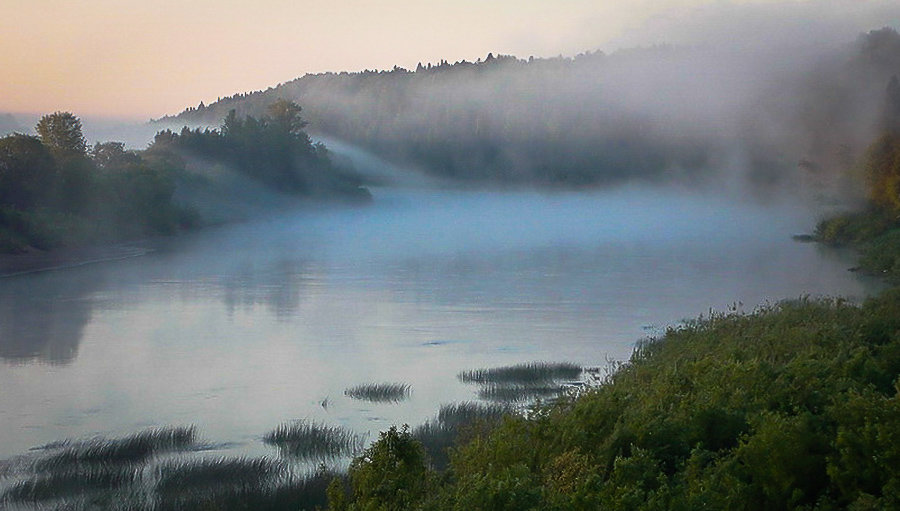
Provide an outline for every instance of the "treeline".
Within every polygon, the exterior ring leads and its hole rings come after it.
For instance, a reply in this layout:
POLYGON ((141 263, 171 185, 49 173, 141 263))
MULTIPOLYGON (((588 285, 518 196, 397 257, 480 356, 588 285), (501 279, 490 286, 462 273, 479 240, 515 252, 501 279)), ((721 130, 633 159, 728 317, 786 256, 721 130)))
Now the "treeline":
POLYGON ((258 115, 273 97, 288 97, 304 104, 319 133, 361 145, 396 162, 410 164, 428 172, 452 179, 573 186, 615 181, 637 176, 651 177, 673 167, 700 167, 706 163, 706 141, 684 137, 652 125, 649 119, 629 115, 610 107, 608 101, 594 102, 587 91, 598 79, 600 64, 622 60, 599 52, 582 54, 577 57, 521 60, 509 55, 488 55, 484 60, 420 65, 413 71, 394 66, 393 70, 311 74, 263 91, 224 98, 212 104, 190 108, 173 118, 160 118, 159 123, 217 124, 232 109, 247 115, 258 115))
POLYGON ((369 195, 360 177, 351 171, 337 167, 332 161, 324 144, 312 142, 305 129, 308 123, 301 118, 301 108, 294 102, 280 99, 268 105, 265 115, 258 118, 253 116, 239 117, 233 109, 225 117, 218 129, 190 129, 185 127, 178 133, 167 130, 158 133, 148 150, 152 153, 166 152, 226 165, 273 188, 291 194, 312 197, 344 197, 350 199, 368 199, 369 195))
POLYGON ((45 250, 63 245, 112 240, 152 234, 167 234, 194 224, 196 219, 190 211, 173 203, 172 198, 179 167, 154 154, 126 151, 123 144, 115 142, 98 143, 89 149, 82 132, 81 121, 70 112, 59 112, 42 117, 35 128, 38 137, 17 133, 0 138, 0 252, 19 252, 34 248, 45 250))
MULTIPOLYGON (((81 121, 71 113, 59 112, 42 117, 35 128, 37 136, 16 133, 0 138, 0 253, 21 252, 31 249, 48 250, 59 246, 111 241, 174 232, 195 227, 203 222, 195 205, 197 196, 216 196, 221 190, 206 170, 226 168, 255 182, 276 194, 304 198, 364 200, 371 198, 357 174, 334 165, 324 144, 313 144, 304 129, 306 124, 296 103, 276 100, 262 117, 228 115, 219 129, 160 131, 146 151, 127 150, 120 142, 105 142, 89 147, 82 133, 81 121)), ((229 198, 239 203, 245 190, 238 190, 229 198)), ((236 208, 240 204, 218 204, 222 208, 236 208)))
POLYGON ((838 50, 737 52, 712 46, 696 48, 658 47, 621 51, 612 54, 588 53, 571 58, 529 59, 491 55, 480 61, 421 65, 414 69, 307 75, 264 91, 237 95, 191 109, 160 123, 217 124, 232 109, 243 115, 260 115, 273 98, 286 97, 302 103, 317 132, 358 144, 386 157, 456 179, 574 186, 632 179, 693 179, 722 171, 737 172, 755 183, 785 183, 808 177, 827 186, 848 162, 856 159, 872 137, 878 102, 891 75, 900 71, 900 34, 888 28, 870 32, 838 50))
POLYGON ((862 209, 823 220, 816 228, 816 236, 818 240, 830 245, 855 247, 861 252, 860 269, 869 273, 884 276, 893 281, 900 282, 900 79, 895 75, 888 84, 881 133, 867 149, 861 159, 850 171, 855 179, 865 184, 866 203, 862 209))
POLYGON ((431 467, 422 445, 407 431, 392 428, 352 463, 347 478, 334 481, 328 491, 331 511, 386 510, 692 510, 696 509, 775 510, 897 509, 900 505, 900 380, 900 293, 896 289, 857 307, 841 300, 803 300, 788 302, 750 314, 715 315, 669 331, 661 338, 640 343, 629 362, 614 372, 602 386, 570 399, 537 408, 527 418, 513 414, 499 425, 471 429, 450 451, 450 468, 440 473, 431 467))

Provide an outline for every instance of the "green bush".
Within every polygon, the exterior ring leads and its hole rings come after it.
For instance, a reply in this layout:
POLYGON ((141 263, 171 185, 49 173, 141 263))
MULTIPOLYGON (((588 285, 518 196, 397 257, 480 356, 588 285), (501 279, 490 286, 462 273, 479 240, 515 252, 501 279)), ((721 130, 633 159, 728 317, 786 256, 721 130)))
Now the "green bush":
MULTIPOLYGON (((624 510, 703 509, 863 509, 896 508, 900 500, 900 394, 900 290, 891 290, 858 306, 837 299, 789 301, 745 315, 720 315, 689 322, 657 339, 639 344, 630 360, 599 388, 536 410, 526 418, 512 414, 501 424, 452 449, 451 464, 445 475, 417 476, 417 480, 435 481, 427 509, 619 509, 624 510)), ((368 462, 367 481, 396 480, 368 462)), ((426 508, 423 496, 394 509, 426 508)))

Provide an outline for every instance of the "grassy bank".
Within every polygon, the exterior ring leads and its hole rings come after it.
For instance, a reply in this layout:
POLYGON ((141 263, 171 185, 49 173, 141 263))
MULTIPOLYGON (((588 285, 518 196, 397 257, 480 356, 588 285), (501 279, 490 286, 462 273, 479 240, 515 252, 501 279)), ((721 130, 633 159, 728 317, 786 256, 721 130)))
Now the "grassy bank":
POLYGON ((829 246, 852 247, 860 253, 858 270, 871 274, 881 276, 893 283, 900 283, 900 221, 883 211, 872 209, 864 211, 844 214, 823 220, 816 226, 815 239, 829 246))
POLYGON ((467 443, 451 448, 450 469, 441 473, 403 464, 419 460, 412 434, 390 431, 352 465, 347 495, 333 496, 333 509, 628 509, 884 509, 900 507, 900 395, 900 290, 892 290, 859 306, 839 300, 801 300, 788 302, 747 315, 731 314, 697 320, 637 346, 631 361, 613 374, 605 385, 571 399, 540 409, 526 418, 510 414, 501 425, 468 437, 467 443), (407 488, 415 494, 374 491, 392 481, 403 480, 403 472, 421 473, 422 484, 407 488), (384 464, 379 457, 403 458, 405 463, 384 464))

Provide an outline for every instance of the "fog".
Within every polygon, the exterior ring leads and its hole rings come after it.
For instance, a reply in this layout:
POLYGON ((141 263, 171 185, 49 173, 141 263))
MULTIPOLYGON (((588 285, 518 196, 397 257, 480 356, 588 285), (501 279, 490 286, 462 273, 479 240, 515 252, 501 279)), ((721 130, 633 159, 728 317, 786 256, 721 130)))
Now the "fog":
MULTIPOLYGON (((154 122, 82 118, 88 142, 114 140, 144 150, 159 130, 218 126, 229 110, 260 117, 277 97, 300 103, 313 140, 326 144, 335 175, 350 168, 366 187, 366 200, 294 193, 252 171, 268 167, 219 156, 237 146, 219 145, 202 156, 196 145, 172 146, 173 201, 203 219, 170 235, 49 252, 61 263, 50 270, 0 273, 0 441, 0 473, 6 457, 39 455, 35 447, 66 439, 122 436, 150 427, 194 424, 202 431, 204 450, 184 457, 282 457, 261 439, 280 424, 301 420, 345 427, 371 440, 393 424, 423 425, 444 404, 488 399, 457 378, 461 371, 536 361, 566 361, 590 369, 629 359, 636 342, 710 313, 748 312, 787 299, 839 295, 854 303, 885 289, 880 279, 847 270, 856 264, 856 253, 792 240, 792 235, 810 233, 818 220, 859 200, 861 181, 851 168, 885 122, 885 85, 900 69, 900 34, 882 25, 900 26, 900 6, 885 3, 826 2, 734 6, 721 4, 654 19, 601 50, 570 57, 527 58, 493 55, 475 62, 424 64, 417 70, 309 75, 258 93, 242 94, 154 122), (347 396, 346 388, 369 382, 399 382, 412 388, 408 401, 364 404, 347 396)), ((0 129, 31 130, 39 116, 0 116, 0 129)), ((314 462, 291 460, 291 470, 315 469, 314 462)), ((304 172, 295 154, 291 171, 304 172)), ((6 467, 7 483, 18 476, 6 467)))
POLYGON ((691 7, 675 8, 647 20, 605 44, 610 49, 623 49, 658 44, 687 45, 713 45, 738 49, 759 48, 785 48, 815 45, 819 51, 838 49, 854 39, 861 33, 887 26, 897 27, 900 22, 900 7, 892 0, 880 0, 860 2, 849 0, 818 0, 814 1, 717 2, 691 7))
POLYGON ((574 187, 617 184, 633 180, 686 184, 768 196, 773 187, 826 200, 851 200, 861 192, 849 185, 848 171, 881 127, 885 102, 884 91, 891 76, 900 72, 900 36, 886 26, 900 26, 900 7, 894 2, 828 1, 735 5, 727 3, 673 12, 653 19, 608 45, 613 52, 592 51, 572 57, 534 58, 491 55, 477 62, 425 63, 415 71, 396 68, 391 71, 308 75, 263 91, 237 95, 160 122, 214 125, 231 109, 258 116, 274 98, 287 97, 303 105, 311 132, 328 140, 340 140, 372 151, 395 163, 457 182, 574 187))
MULTIPOLYGON (((136 150, 146 147, 158 130, 217 126, 231 108, 243 115, 263 116, 266 106, 279 97, 295 100, 303 107, 309 132, 342 154, 363 148, 400 167, 403 181, 418 179, 433 186, 486 185, 577 188, 618 185, 634 181, 712 189, 736 195, 755 194, 766 197, 776 190, 828 202, 857 200, 863 193, 851 170, 883 124, 886 86, 892 75, 900 73, 900 36, 891 27, 900 26, 900 7, 894 2, 821 1, 817 2, 718 3, 692 8, 677 8, 650 19, 603 46, 575 56, 545 57, 491 55, 476 62, 423 62, 420 69, 308 75, 258 92, 244 93, 145 124, 123 119, 83 118, 87 141, 117 140, 136 150)), ((5 125, 32 126, 37 118, 4 118, 5 125)))

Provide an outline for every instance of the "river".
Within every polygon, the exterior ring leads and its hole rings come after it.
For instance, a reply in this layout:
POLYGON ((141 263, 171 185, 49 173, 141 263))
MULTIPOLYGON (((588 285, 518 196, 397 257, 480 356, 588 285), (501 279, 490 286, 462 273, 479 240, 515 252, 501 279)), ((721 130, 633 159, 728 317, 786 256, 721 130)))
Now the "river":
POLYGON ((790 235, 811 230, 815 215, 786 201, 745 202, 663 189, 629 188, 591 192, 509 192, 384 188, 375 190, 373 204, 363 207, 303 207, 263 218, 154 242, 152 251, 140 257, 0 279, 0 460, 59 439, 121 435, 152 426, 193 424, 224 455, 276 454, 260 438, 282 422, 302 418, 343 426, 372 437, 392 424, 419 424, 435 414, 440 404, 476 399, 475 389, 456 380, 460 370, 547 359, 605 368, 610 360, 626 360, 637 340, 711 311, 752 310, 759 305, 807 295, 841 295, 859 299, 878 287, 848 270, 853 256, 790 240, 790 235), (375 404, 352 400, 343 394, 351 385, 384 381, 409 383, 411 398, 399 403, 375 404))

